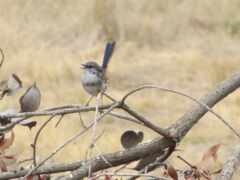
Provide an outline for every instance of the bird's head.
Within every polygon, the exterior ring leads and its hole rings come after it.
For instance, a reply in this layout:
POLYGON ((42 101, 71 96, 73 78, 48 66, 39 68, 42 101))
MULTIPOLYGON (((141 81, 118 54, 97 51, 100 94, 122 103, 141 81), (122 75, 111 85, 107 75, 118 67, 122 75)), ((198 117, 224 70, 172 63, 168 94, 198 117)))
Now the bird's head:
POLYGON ((90 61, 84 64, 82 64, 82 69, 89 70, 93 70, 102 71, 102 69, 97 63, 93 61, 90 61))

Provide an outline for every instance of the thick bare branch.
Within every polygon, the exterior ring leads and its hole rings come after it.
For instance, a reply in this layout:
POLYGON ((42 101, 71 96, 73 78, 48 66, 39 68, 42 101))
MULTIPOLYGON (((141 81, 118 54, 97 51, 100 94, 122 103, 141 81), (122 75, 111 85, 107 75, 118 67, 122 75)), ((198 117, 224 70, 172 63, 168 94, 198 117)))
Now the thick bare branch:
MULTIPOLYGON (((166 138, 159 137, 152 141, 148 143, 141 144, 137 146, 130 149, 109 154, 103 154, 104 157, 111 165, 116 166, 127 163, 133 161, 141 159, 146 156, 159 151, 170 147, 174 145, 172 141, 170 141, 166 138)), ((47 166, 42 167, 33 172, 33 174, 46 173, 53 173, 74 170, 80 168, 74 172, 72 177, 67 177, 64 179, 79 179, 88 175, 88 167, 91 166, 92 168, 92 173, 104 169, 109 168, 109 164, 108 164, 99 156, 87 161, 80 161, 75 163, 74 166, 71 164, 65 166, 61 165, 56 165, 51 167, 47 166)), ((188 111, 174 124, 168 128, 168 129, 172 136, 176 138, 179 143, 184 137, 199 120, 202 116, 209 111, 203 105, 197 104, 188 111)), ((209 107, 213 107, 217 103, 235 90, 240 86, 240 73, 233 76, 229 79, 220 84, 217 88, 205 96, 200 100, 204 104, 205 104, 209 107)), ((19 173, 25 175, 27 171, 21 171, 17 172, 9 172, 0 174, 0 179, 4 178, 15 177, 20 177, 19 173)))
MULTIPOLYGON (((200 119, 200 118, 209 111, 205 107, 200 104, 197 104, 188 111, 174 124, 169 128, 172 137, 174 137, 179 143, 183 138, 200 119)), ((240 86, 240 73, 238 73, 233 75, 230 79, 226 80, 220 84, 217 88, 208 94, 203 97, 200 101, 202 104, 206 104, 208 107, 212 107, 218 102, 224 98, 235 90, 240 86)), ((86 169, 91 162, 92 166, 92 172, 107 168, 104 164, 97 159, 94 160, 90 160, 82 167, 79 170, 75 171, 73 177, 65 179, 77 179, 86 176, 86 169), (95 166, 95 171, 94 169, 95 166)), ((166 138, 158 138, 153 142, 156 142, 155 147, 151 147, 151 151, 149 148, 149 154, 151 154, 169 147, 170 143, 166 138)), ((126 163, 136 158, 136 154, 141 153, 139 152, 145 151, 140 149, 140 151, 133 154, 129 153, 125 156, 115 162, 108 161, 115 165, 119 165, 123 163, 126 163)), ((128 151, 135 150, 139 150, 140 145, 128 151)), ((147 147, 150 147, 149 143, 146 148, 145 150, 148 149, 147 147)))
MULTIPOLYGON (((152 88, 157 89, 168 92, 176 94, 187 98, 193 101, 199 105, 203 106, 206 110, 210 112, 223 122, 234 134, 240 138, 240 134, 229 124, 226 120, 212 109, 206 104, 187 94, 179 91, 167 88, 162 87, 155 85, 153 85, 149 84, 151 85, 146 85, 138 87, 139 88, 134 89, 128 93, 122 98, 122 102, 124 103, 127 99, 130 96, 139 91, 146 89, 150 89, 152 88)), ((168 134, 164 134, 167 131, 160 129, 162 128, 157 128, 161 131, 158 133, 164 136, 165 137, 170 135, 168 134), (164 133, 162 134, 160 133, 164 133)), ((156 127, 153 129, 157 130, 156 127)))
MULTIPOLYGON (((170 133, 179 141, 183 140, 182 139, 189 131, 208 111, 205 107, 199 104, 196 104, 187 111, 180 119, 176 121, 176 123, 172 125, 169 129, 170 133)), ((216 104, 234 91, 238 89, 240 86, 240 72, 238 72, 230 77, 230 78, 226 80, 221 83, 213 90, 212 91, 201 98, 200 101, 201 102, 211 108, 216 104)))
MULTIPOLYGON (((70 143, 77 139, 79 137, 86 132, 92 127, 93 127, 94 123, 91 124, 82 131, 78 132, 77 134, 70 138, 62 144, 57 148, 47 157, 43 160, 35 167, 28 172, 26 176, 33 174, 33 172, 34 172, 39 168, 51 158, 55 155, 66 146, 70 143)), ((116 107, 118 106, 118 103, 117 102, 115 103, 105 112, 99 116, 96 120, 99 121, 109 113, 116 107)))

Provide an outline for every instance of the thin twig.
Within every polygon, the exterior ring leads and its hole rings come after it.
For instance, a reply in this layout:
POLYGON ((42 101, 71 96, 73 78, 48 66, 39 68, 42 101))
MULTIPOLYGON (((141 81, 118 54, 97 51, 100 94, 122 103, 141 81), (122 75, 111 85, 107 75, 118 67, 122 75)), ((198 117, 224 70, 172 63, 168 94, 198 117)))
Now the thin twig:
POLYGON ((195 168, 197 167, 193 165, 179 155, 176 157, 179 158, 181 160, 191 168, 195 168))
MULTIPOLYGON (((132 109, 124 103, 124 99, 126 96, 127 95, 123 96, 122 101, 121 99, 121 104, 120 108, 121 108, 129 114, 135 118, 141 123, 152 130, 156 132, 164 137, 168 138, 172 140, 173 140, 165 129, 159 127, 154 124, 143 116, 141 115, 137 112, 132 109)), ((118 102, 114 98, 109 95, 105 93, 102 95, 104 95, 109 99, 114 102, 118 102)))
POLYGON ((170 135, 167 130, 164 129, 159 127, 158 126, 154 124, 142 115, 140 114, 136 111, 135 111, 125 104, 122 104, 121 108, 127 112, 127 113, 131 115, 135 118, 139 120, 141 122, 147 127, 151 129, 164 137, 170 139, 168 140, 172 139, 173 140, 170 136, 170 135))
MULTIPOLYGON (((89 130, 93 125, 93 123, 91 124, 85 129, 81 131, 72 137, 70 138, 57 148, 47 157, 39 163, 38 164, 37 166, 32 169, 24 176, 25 178, 30 175, 36 170, 40 167, 46 162, 50 159, 55 155, 67 145, 74 141, 75 140, 80 136, 89 130)), ((98 117, 97 121, 99 121, 115 108, 119 106, 119 103, 113 103, 111 107, 105 112, 98 117)))
POLYGON ((117 102, 117 100, 116 100, 105 92, 103 92, 103 95, 107 97, 107 98, 113 102, 117 102))
POLYGON ((55 107, 44 109, 42 110, 45 111, 52 111, 66 109, 74 108, 78 108, 85 107, 83 105, 79 105, 75 104, 77 105, 66 105, 55 107))
MULTIPOLYGON (((7 113, 1 114, 0 112, 0 118, 21 118, 23 119, 19 119, 5 126, 1 127, 0 128, 0 133, 8 131, 15 127, 15 126, 23 121, 27 118, 35 116, 45 116, 60 115, 71 114, 75 113, 84 112, 95 111, 95 107, 84 107, 80 106, 82 107, 77 107, 54 110, 33 112, 16 113, 12 113, 6 114, 7 113)), ((104 109, 107 109, 113 105, 113 102, 112 104, 101 106, 98 108, 102 110, 104 109)))
POLYGON ((37 165, 36 157, 37 143, 40 135, 45 126, 56 116, 51 116, 48 120, 44 122, 37 132, 35 136, 33 144, 31 145, 33 149, 33 164, 35 168, 37 165))
POLYGON ((104 156, 101 155, 104 153, 100 152, 100 149, 99 148, 96 144, 95 146, 99 153, 98 156, 103 159, 105 163, 109 165, 110 167, 114 167, 113 166, 104 156))
POLYGON ((78 113, 80 122, 82 127, 83 127, 85 130, 87 126, 85 124, 82 118, 81 113, 78 113))
MULTIPOLYGON (((99 111, 99 102, 101 97, 101 93, 99 93, 96 98, 96 108, 95 113, 94 122, 92 130, 92 141, 90 146, 89 147, 88 151, 91 156, 92 149, 94 148, 94 147, 97 140, 96 138, 96 134, 97 122, 99 111)), ((91 166, 89 166, 89 170, 88 177, 91 177, 91 166)))
POLYGON ((92 180, 96 180, 100 177, 105 176, 111 176, 115 177, 113 176, 121 177, 138 176, 148 178, 153 178, 155 180, 171 180, 168 178, 160 177, 146 174, 130 173, 120 173, 114 174, 116 173, 111 173, 105 172, 107 173, 103 173, 96 176, 91 179, 92 180))
POLYGON ((0 68, 1 68, 4 62, 5 56, 3 51, 0 47, 0 51, 2 58, 1 57, 0 68))
POLYGON ((126 168, 131 162, 127 163, 118 168, 119 169, 114 170, 114 174, 117 173, 122 170, 126 168))
POLYGON ((23 163, 25 163, 33 160, 33 158, 27 158, 29 159, 24 159, 20 161, 17 162, 19 165, 23 163))
POLYGON ((203 103, 189 95, 179 91, 170 89, 168 88, 161 87, 156 85, 145 85, 134 89, 128 93, 122 98, 122 102, 124 103, 129 96, 135 93, 144 89, 154 88, 157 89, 164 91, 170 92, 176 94, 183 96, 193 101, 207 109, 210 112, 223 122, 238 138, 240 138, 240 134, 228 123, 227 122, 224 118, 217 113, 207 105, 203 103))
MULTIPOLYGON (((170 142, 165 138, 158 137, 151 142, 139 145, 128 150, 122 151, 117 152, 109 154, 103 154, 104 157, 115 166, 138 160, 146 156, 151 152, 155 153, 160 150, 169 147, 170 142)), ((67 171, 72 170, 79 168, 76 172, 73 172, 73 177, 64 179, 78 179, 87 176, 86 168, 89 166, 89 162, 91 162, 93 166, 93 171, 96 172, 109 167, 100 157, 96 157, 94 161, 86 161, 82 165, 82 161, 76 162, 73 164, 63 165, 49 166, 45 166, 38 170, 34 171, 34 174, 50 173, 54 173, 67 171)), ((207 109, 200 105, 191 107, 183 116, 179 118, 177 122, 169 127, 175 138, 175 136, 180 140, 177 142, 180 142, 192 128, 196 124, 198 123, 200 119, 204 114, 208 112, 207 109)), ((212 91, 202 98, 202 102, 210 107, 212 107, 231 93, 237 89, 240 85, 240 72, 229 79, 220 84, 217 88, 212 91)), ((25 169, 24 171, 1 173, 0 178, 5 179, 11 178, 20 177, 27 173, 25 169)))
POLYGON ((56 124, 55 123, 55 128, 59 125, 62 120, 64 116, 65 115, 61 115, 58 120, 56 124))
POLYGON ((129 121, 137 124, 144 125, 143 123, 139 121, 134 118, 131 118, 131 117, 116 113, 117 112, 113 112, 109 113, 109 115, 117 118, 129 121))

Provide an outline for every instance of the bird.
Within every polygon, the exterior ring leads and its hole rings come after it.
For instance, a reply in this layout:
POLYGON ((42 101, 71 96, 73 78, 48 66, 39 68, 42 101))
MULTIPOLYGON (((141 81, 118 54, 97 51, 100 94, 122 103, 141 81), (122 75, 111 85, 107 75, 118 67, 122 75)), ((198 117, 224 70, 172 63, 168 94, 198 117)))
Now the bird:
POLYGON ((39 108, 41 101, 41 93, 35 82, 32 86, 29 87, 26 91, 21 97, 19 101, 21 109, 20 112, 31 112, 35 111, 39 108))
POLYGON ((94 61, 90 61, 84 64, 82 64, 82 67, 84 71, 82 76, 81 79, 82 85, 86 92, 90 94, 91 96, 91 98, 98 95, 101 92, 105 92, 107 87, 107 80, 106 71, 110 60, 112 56, 113 52, 115 48, 115 41, 111 42, 108 42, 106 45, 103 58, 103 62, 101 66, 97 63, 94 61))

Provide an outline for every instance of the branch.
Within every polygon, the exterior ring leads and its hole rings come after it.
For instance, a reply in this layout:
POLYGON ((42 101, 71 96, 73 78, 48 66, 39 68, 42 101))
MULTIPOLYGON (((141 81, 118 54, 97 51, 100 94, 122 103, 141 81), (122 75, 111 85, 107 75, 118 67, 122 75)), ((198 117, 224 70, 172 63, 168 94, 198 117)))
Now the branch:
MULTIPOLYGON (((77 134, 70 138, 65 142, 53 151, 50 155, 40 162, 37 166, 30 170, 29 171, 25 176, 34 175, 34 172, 38 170, 38 168, 39 168, 46 162, 55 155, 66 146, 70 143, 77 139, 79 137, 86 132, 92 127, 93 127, 94 123, 91 124, 82 131, 78 132, 77 134)), ((117 102, 115 103, 105 112, 99 116, 96 120, 96 121, 100 121, 104 117, 116 107, 118 106, 118 103, 117 102)))
MULTIPOLYGON (((104 154, 102 155, 111 165, 116 166, 138 160, 149 155, 165 149, 170 147, 174 145, 172 141, 170 141, 166 138, 159 137, 148 143, 141 144, 135 147, 126 150, 108 154, 104 154)), ((72 177, 66 177, 63 179, 79 179, 83 177, 87 176, 89 166, 93 167, 92 168, 92 173, 104 169, 109 168, 109 164, 108 164, 99 156, 98 156, 90 160, 84 161, 79 161, 75 163, 66 165, 44 166, 38 169, 31 174, 55 173, 75 170, 72 177)), ((168 128, 171 136, 176 138, 179 143, 191 129, 200 119, 200 118, 209 111, 203 105, 197 104, 190 109, 174 124, 168 128)), ((202 104, 206 104, 208 107, 212 107, 218 102, 224 98, 235 90, 240 86, 240 73, 233 75, 230 79, 223 82, 214 90, 205 96, 200 100, 202 104)), ((24 170, 25 171, 11 172, 1 173, 0 178, 1 179, 15 178, 16 177, 24 176, 28 171, 24 170)))
MULTIPOLYGON (((183 140, 182 139, 190 130, 208 111, 206 108, 199 104, 192 106, 181 118, 180 118, 170 127, 169 128, 170 133, 179 141, 183 140)), ((215 89, 201 98, 200 101, 201 102, 211 108, 216 104, 234 91, 238 89, 240 86, 240 72, 235 74, 228 79, 219 84, 215 89)))
POLYGON ((167 131, 164 129, 157 126, 150 121, 145 118, 145 117, 141 115, 137 112, 133 110, 128 106, 124 104, 120 107, 124 110, 129 114, 133 116, 133 117, 137 119, 141 122, 147 127, 151 129, 161 135, 166 138, 171 138, 167 131))
MULTIPOLYGON (((36 112, 32 112, 16 113, 0 113, 0 119, 9 118, 22 118, 20 119, 15 121, 5 126, 1 127, 0 128, 0 133, 3 133, 12 129, 18 124, 25 120, 27 118, 35 116, 55 116, 60 115, 71 114, 80 112, 84 112, 95 111, 95 107, 91 107, 78 106, 70 108, 66 107, 60 109, 54 110, 56 109, 50 110, 40 111, 36 112)), ((110 108, 113 104, 112 102, 112 104, 100 106, 99 108, 100 110, 104 110, 110 108)))
POLYGON ((40 134, 44 128, 55 116, 50 116, 50 118, 46 121, 45 121, 41 127, 39 129, 36 134, 34 138, 34 141, 32 145, 33 151, 33 164, 35 168, 37 165, 36 154, 37 148, 37 144, 40 134))
POLYGON ((94 177, 93 176, 93 180, 97 180, 99 178, 103 176, 119 177, 134 177, 136 176, 140 177, 153 179, 160 180, 170 180, 170 179, 165 177, 161 177, 145 174, 129 173, 103 173, 98 175, 94 177))
MULTIPOLYGON (((163 139, 160 145, 158 140, 154 140, 151 142, 139 145, 134 148, 132 148, 128 150, 120 151, 113 153, 102 155, 100 155, 89 161, 78 161, 73 163, 67 164, 61 164, 47 165, 40 167, 37 169, 33 171, 30 169, 23 170, 10 172, 1 173, 0 176, 0 180, 21 177, 31 173, 32 175, 47 174, 57 173, 76 170, 76 169, 83 168, 86 170, 85 174, 87 177, 88 173, 88 168, 91 163, 92 165, 92 171, 96 173, 96 168, 100 170, 101 169, 105 169, 111 166, 105 161, 110 162, 112 166, 116 166, 129 162, 137 160, 147 155, 152 151, 156 152, 160 149, 166 149, 164 148, 173 145, 169 143, 169 140, 163 139), (103 156, 105 160, 104 160, 100 157, 103 156)), ((39 163, 38 165, 42 164, 43 163, 39 163)))
MULTIPOLYGON (((106 158, 111 164, 115 166, 132 161, 139 159, 142 154, 142 158, 143 157, 150 154, 153 154, 159 150, 162 150, 173 145, 172 142, 168 141, 167 138, 155 138, 157 139, 148 144, 140 145, 128 150, 126 154, 124 152, 120 153, 124 156, 119 156, 118 152, 111 155, 114 156, 110 159, 106 158)), ((197 104, 188 111, 174 124, 169 128, 169 133, 170 131, 172 137, 174 137, 179 143, 184 137, 191 129, 200 119, 200 118, 209 111, 205 107, 200 104, 197 104)), ((233 75, 230 79, 226 80, 216 87, 216 89, 211 92, 203 97, 200 101, 202 104, 206 104, 208 107, 212 107, 218 102, 224 98, 235 90, 240 86, 240 73, 236 73, 238 74, 233 75)), ((95 172, 104 169, 108 168, 108 166, 97 158, 92 160, 87 161, 85 165, 78 170, 73 173, 73 177, 65 179, 78 179, 87 176, 87 169, 90 164, 92 168, 92 172, 95 172)), ((104 157, 109 156, 107 155, 103 155, 104 157)))
POLYGON ((0 47, 0 52, 2 57, 0 63, 0 68, 1 68, 4 62, 5 56, 3 51, 0 47))
MULTIPOLYGON (((179 91, 154 85, 146 85, 139 87, 131 91, 125 95, 122 99, 122 103, 124 104, 124 103, 129 96, 132 95, 137 92, 145 89, 149 89, 152 88, 157 89, 168 92, 180 95, 181 96, 185 97, 202 106, 208 111, 210 112, 223 122, 234 134, 240 138, 240 134, 222 117, 212 109, 206 104, 189 95, 179 91)), ((164 137, 168 136, 169 138, 169 134, 164 134, 168 132, 165 132, 167 131, 160 129, 162 128, 158 128, 159 134, 163 135, 164 137), (162 132, 163 134, 161 134, 162 132)), ((155 127, 156 132, 157 131, 157 127, 155 127)))
POLYGON ((235 171, 239 168, 240 164, 240 146, 238 145, 235 149, 234 153, 230 156, 224 165, 222 170, 221 173, 220 177, 217 179, 222 180, 231 180, 234 173, 234 171, 235 171))

